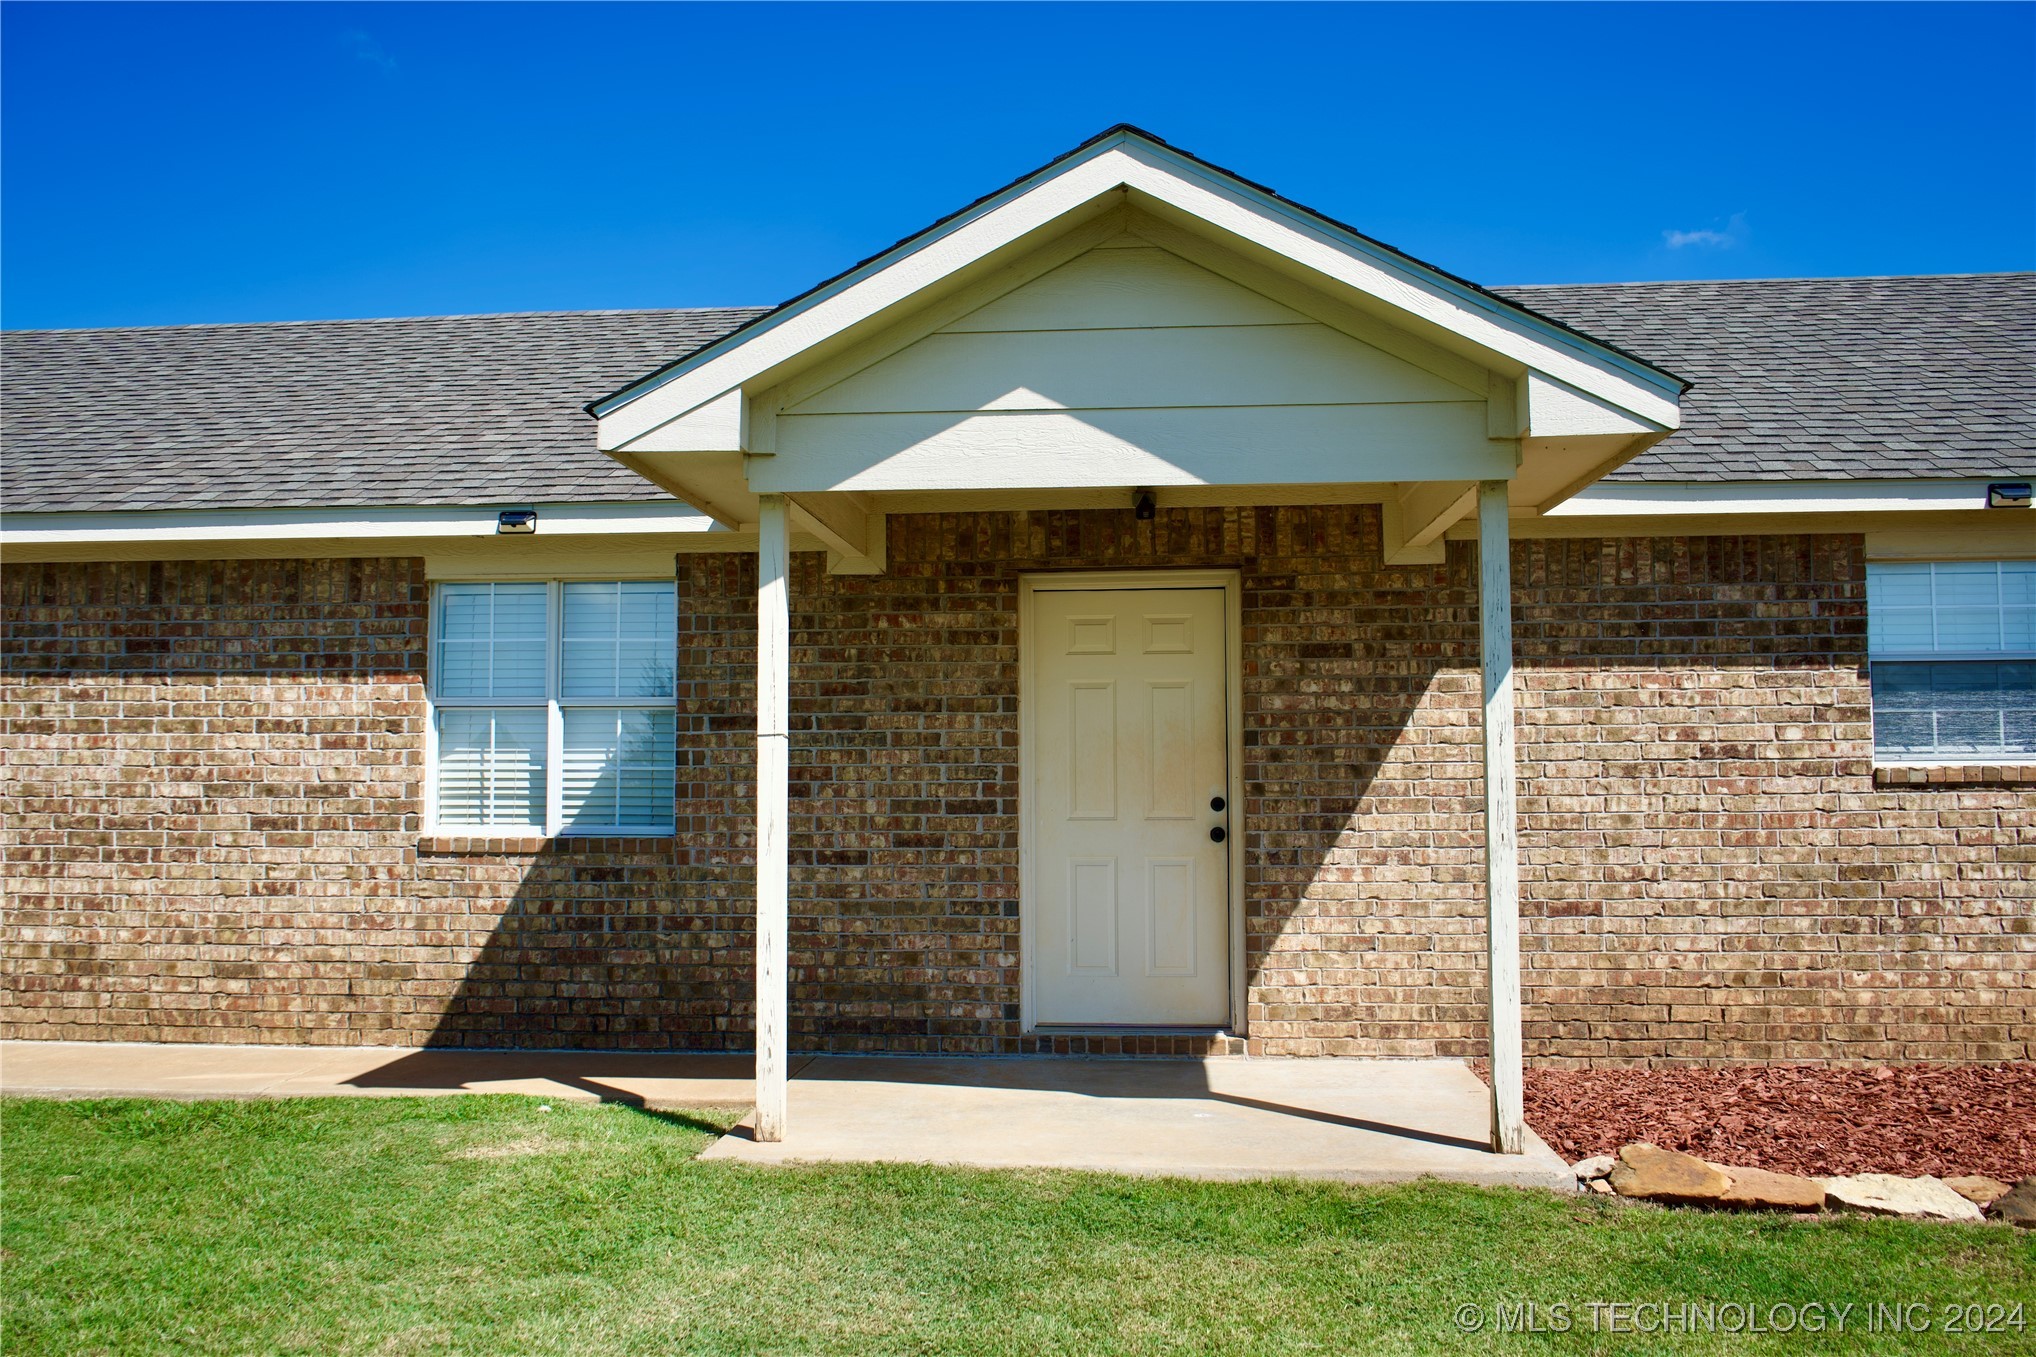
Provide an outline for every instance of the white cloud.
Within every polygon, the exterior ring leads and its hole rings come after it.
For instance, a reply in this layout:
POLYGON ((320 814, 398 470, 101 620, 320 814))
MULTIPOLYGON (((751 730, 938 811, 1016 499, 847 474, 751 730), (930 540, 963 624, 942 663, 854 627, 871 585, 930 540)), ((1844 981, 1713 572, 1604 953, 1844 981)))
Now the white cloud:
POLYGON ((1742 243, 1746 235, 1745 213, 1735 213, 1725 224, 1723 229, 1702 228, 1693 230, 1664 229, 1662 236, 1666 247, 1672 250, 1691 248, 1704 249, 1729 249, 1742 243))
POLYGON ((370 34, 361 30, 348 30, 342 34, 342 43, 355 59, 379 69, 385 74, 394 74, 398 66, 397 60, 380 46, 370 34))
POLYGON ((1663 232, 1664 239, 1669 248, 1677 249, 1695 246, 1717 247, 1722 248, 1731 246, 1734 242, 1728 234, 1706 229, 1683 231, 1670 229, 1663 232))

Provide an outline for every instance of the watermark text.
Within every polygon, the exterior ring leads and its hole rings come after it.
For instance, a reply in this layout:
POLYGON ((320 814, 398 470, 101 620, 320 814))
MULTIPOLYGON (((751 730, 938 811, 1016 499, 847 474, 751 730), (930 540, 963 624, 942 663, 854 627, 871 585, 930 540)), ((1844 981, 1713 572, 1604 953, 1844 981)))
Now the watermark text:
POLYGON ((1717 1300, 1594 1300, 1541 1302, 1522 1298, 1484 1302, 1465 1302, 1455 1306, 1451 1318, 1459 1331, 1513 1334, 1781 1335, 1799 1333, 1999 1335, 2026 1333, 2028 1323, 2022 1302, 1785 1302, 1717 1300))

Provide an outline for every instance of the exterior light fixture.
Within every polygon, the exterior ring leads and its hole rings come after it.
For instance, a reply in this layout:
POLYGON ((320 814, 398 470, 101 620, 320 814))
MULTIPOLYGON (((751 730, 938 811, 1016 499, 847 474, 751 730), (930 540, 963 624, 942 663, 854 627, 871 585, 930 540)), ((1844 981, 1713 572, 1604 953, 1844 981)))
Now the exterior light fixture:
POLYGON ((1134 492, 1134 516, 1137 521, 1150 521, 1156 518, 1156 497, 1151 490, 1139 490, 1134 492))
POLYGON ((498 534, 533 534, 537 529, 537 514, 535 510, 520 509, 499 511, 496 530, 498 534))
POLYGON ((1987 488, 1987 508, 2030 508, 2032 501, 2032 490, 2030 481, 1990 483, 1987 488))

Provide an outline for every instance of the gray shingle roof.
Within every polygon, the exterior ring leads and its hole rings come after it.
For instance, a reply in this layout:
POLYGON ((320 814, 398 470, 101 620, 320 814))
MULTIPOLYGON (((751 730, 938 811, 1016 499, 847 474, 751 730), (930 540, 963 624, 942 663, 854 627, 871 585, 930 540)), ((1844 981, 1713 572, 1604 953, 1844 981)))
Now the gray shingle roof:
POLYGON ((758 310, 737 309, 588 312, 6 333, 0 371, 0 504, 17 511, 484 504, 662 499, 665 493, 598 451, 584 401, 735 328, 758 310))
MULTIPOLYGON (((758 308, 515 315, 7 333, 4 339, 4 433, 0 433, 0 502, 14 511, 524 503, 664 498, 660 492, 596 450, 584 404, 759 315, 758 308)), ((2036 471, 2036 273, 1940 277, 1554 286, 1502 289, 1502 294, 1691 378, 1683 430, 1614 475, 1623 480, 1968 477, 2036 471)))
POLYGON ((1611 479, 1651 481, 1847 478, 1959 478, 2036 472, 2036 273, 1945 276, 1517 287, 1499 293, 1657 363, 1695 383, 1683 399, 1683 423, 1676 434, 1612 475, 1611 479))

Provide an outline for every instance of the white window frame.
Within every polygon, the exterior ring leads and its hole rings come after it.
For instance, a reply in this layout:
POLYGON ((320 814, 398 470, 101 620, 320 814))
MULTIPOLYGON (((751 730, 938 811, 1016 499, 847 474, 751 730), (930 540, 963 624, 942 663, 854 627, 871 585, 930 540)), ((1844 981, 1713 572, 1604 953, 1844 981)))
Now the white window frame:
MULTIPOLYGON (((2036 755, 2008 753, 1962 757, 1883 753, 1878 742, 1876 711, 1872 699, 1872 666, 1877 663, 1937 663, 2036 662, 2036 649, 2004 649, 1988 651, 1910 650, 1879 649, 1874 645, 1871 591, 1869 586, 1868 611, 1868 654, 1869 734, 1873 742, 1873 762, 1876 767, 1982 767, 2036 763, 2036 755)), ((1998 568, 2009 561, 2025 558, 2008 556, 1980 560, 1966 559, 1867 561, 1868 578, 1877 567, 1927 565, 1932 568, 1932 636, 1936 636, 1939 607, 1936 600, 1935 571, 1939 565, 1971 566, 1977 564, 1991 564, 1998 568)))
MULTIPOLYGON (((426 721, 425 730, 426 834, 472 838, 577 837, 674 837, 677 825, 611 825, 565 828, 563 820, 564 774, 564 715, 567 708, 674 710, 677 693, 654 697, 563 698, 563 597, 566 583, 673 583, 668 576, 603 574, 588 577, 548 578, 451 577, 431 580, 425 682, 426 721), (546 716, 545 785, 546 820, 543 825, 479 824, 440 820, 438 790, 439 750, 438 718, 441 709, 544 709, 546 716), (442 697, 436 692, 443 585, 484 584, 542 584, 546 585, 545 692, 543 698, 442 697)), ((676 621, 674 617, 674 681, 676 686, 676 621)), ((671 790, 676 795, 676 769, 671 790)))

